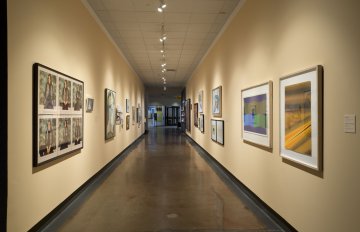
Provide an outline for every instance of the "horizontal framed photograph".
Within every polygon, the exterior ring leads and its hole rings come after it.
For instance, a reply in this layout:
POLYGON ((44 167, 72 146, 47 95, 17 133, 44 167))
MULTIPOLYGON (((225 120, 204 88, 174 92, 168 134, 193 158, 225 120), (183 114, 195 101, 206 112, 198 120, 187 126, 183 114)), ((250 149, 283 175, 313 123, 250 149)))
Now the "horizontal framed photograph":
POLYGON ((221 117, 222 115, 222 86, 220 86, 212 90, 212 113, 214 117, 221 117))
POLYGON ((33 64, 34 94, 33 139, 33 166, 35 167, 46 163, 59 157, 83 148, 83 104, 84 82, 38 63, 33 64))
POLYGON ((241 94, 242 102, 242 136, 244 141, 252 143, 268 148, 272 148, 272 81, 270 81, 265 83, 242 90, 241 94))
POLYGON ((216 142, 222 145, 224 145, 224 120, 216 120, 212 119, 211 122, 211 139, 216 142))
POLYGON ((280 78, 280 155, 284 158, 318 171, 322 170, 323 150, 323 109, 323 67, 319 65, 314 67, 280 78))

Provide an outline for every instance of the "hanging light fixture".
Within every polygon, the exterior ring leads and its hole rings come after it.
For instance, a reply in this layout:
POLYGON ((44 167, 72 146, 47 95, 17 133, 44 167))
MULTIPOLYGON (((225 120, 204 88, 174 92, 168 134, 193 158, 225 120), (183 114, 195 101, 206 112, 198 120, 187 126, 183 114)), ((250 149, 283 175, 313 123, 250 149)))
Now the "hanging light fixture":
POLYGON ((167 38, 167 36, 165 32, 164 24, 162 24, 161 31, 161 35, 159 40, 161 40, 159 41, 163 43, 167 38))

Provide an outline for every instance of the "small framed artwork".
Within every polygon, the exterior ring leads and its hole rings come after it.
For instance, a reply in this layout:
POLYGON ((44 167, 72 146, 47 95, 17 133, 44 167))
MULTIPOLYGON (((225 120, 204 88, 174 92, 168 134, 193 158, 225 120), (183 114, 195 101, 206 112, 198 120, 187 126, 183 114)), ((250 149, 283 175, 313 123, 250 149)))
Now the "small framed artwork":
POLYGON ((212 113, 214 117, 221 117, 222 115, 222 86, 220 86, 212 90, 212 113))
POLYGON ((200 92, 199 90, 198 97, 198 111, 199 113, 203 113, 203 90, 201 90, 200 92))
POLYGON ((189 100, 186 100, 185 105, 185 118, 186 130, 190 132, 191 130, 191 99, 187 99, 189 100))
POLYGON ((204 114, 200 114, 199 119, 199 129, 203 134, 204 132, 204 114))
POLYGON ((34 98, 33 137, 33 167, 41 165, 64 155, 83 148, 83 101, 84 83, 81 81, 38 63, 33 64, 34 92, 34 98))
POLYGON ((116 92, 109 89, 105 89, 105 140, 111 139, 111 138, 115 137, 116 113, 115 101, 116 97, 116 92))
POLYGON ((136 119, 136 107, 134 106, 132 106, 132 125, 135 125, 136 119))
POLYGON ((130 126, 130 115, 127 115, 126 118, 126 130, 129 130, 130 126))
POLYGON ((122 114, 121 107, 120 105, 116 107, 116 115, 115 124, 117 125, 121 125, 121 120, 122 122, 121 118, 122 120, 122 114))
POLYGON ((92 98, 87 98, 86 101, 86 112, 92 112, 94 107, 94 99, 92 98))
POLYGON ((130 99, 126 99, 126 113, 129 113, 130 112, 131 102, 130 104, 130 99))
POLYGON ((213 120, 212 118, 211 123, 211 139, 214 141, 216 141, 216 128, 217 130, 216 125, 216 120, 213 120))
POLYGON ((194 126, 197 127, 198 127, 198 103, 194 103, 194 111, 193 109, 194 115, 194 126))
POLYGON ((322 170, 323 148, 323 133, 322 129, 323 105, 323 67, 319 65, 303 71, 280 78, 280 155, 284 158, 318 171, 322 170))
POLYGON ((252 143, 268 148, 272 148, 272 81, 270 81, 265 83, 242 90, 241 94, 242 102, 242 135, 244 141, 252 143))
POLYGON ((216 142, 222 145, 224 145, 224 121, 222 120, 216 120, 212 119, 211 122, 211 139, 216 142))

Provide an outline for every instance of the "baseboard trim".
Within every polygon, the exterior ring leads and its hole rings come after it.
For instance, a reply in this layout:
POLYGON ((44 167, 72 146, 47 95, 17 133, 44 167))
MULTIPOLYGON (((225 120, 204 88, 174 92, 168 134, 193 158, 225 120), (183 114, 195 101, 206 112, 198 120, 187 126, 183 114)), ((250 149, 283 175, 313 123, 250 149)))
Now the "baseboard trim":
POLYGON ((226 168, 220 163, 209 153, 191 137, 185 133, 184 133, 188 139, 190 144, 195 148, 203 159, 210 165, 220 178, 228 184, 234 190, 238 193, 242 193, 244 195, 252 201, 264 212, 277 224, 285 231, 294 232, 298 231, 289 223, 274 210, 268 205, 244 184, 237 178, 226 168))
POLYGON ((91 177, 62 202, 42 219, 29 230, 29 232, 33 232, 40 231, 44 229, 58 216, 82 194, 90 187, 94 188, 100 184, 106 178, 102 178, 108 173, 112 173, 110 172, 116 167, 118 163, 122 162, 132 150, 132 148, 135 148, 137 144, 141 141, 145 134, 144 133, 138 137, 135 141, 128 146, 96 173, 91 177), (95 182, 99 182, 96 184, 94 185, 95 182))

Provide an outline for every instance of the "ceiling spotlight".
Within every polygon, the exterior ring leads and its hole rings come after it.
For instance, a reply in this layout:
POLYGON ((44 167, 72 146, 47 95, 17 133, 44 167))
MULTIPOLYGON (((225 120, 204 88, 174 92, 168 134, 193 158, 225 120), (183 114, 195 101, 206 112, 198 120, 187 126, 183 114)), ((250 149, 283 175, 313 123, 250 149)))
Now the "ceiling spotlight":
POLYGON ((162 67, 164 68, 166 65, 166 63, 161 64, 162 67))
POLYGON ((165 92, 166 90, 166 86, 165 85, 163 89, 164 89, 165 92))
POLYGON ((165 9, 167 5, 166 4, 164 1, 165 0, 160 0, 160 5, 157 9, 159 13, 160 11, 160 13, 164 11, 162 10, 165 9))
POLYGON ((165 67, 163 70, 162 68, 162 72, 165 73, 166 71, 165 67))
POLYGON ((161 49, 160 52, 163 53, 165 52, 164 49, 161 49))
POLYGON ((159 42, 164 42, 167 38, 166 34, 163 34, 159 40, 161 41, 159 42))

